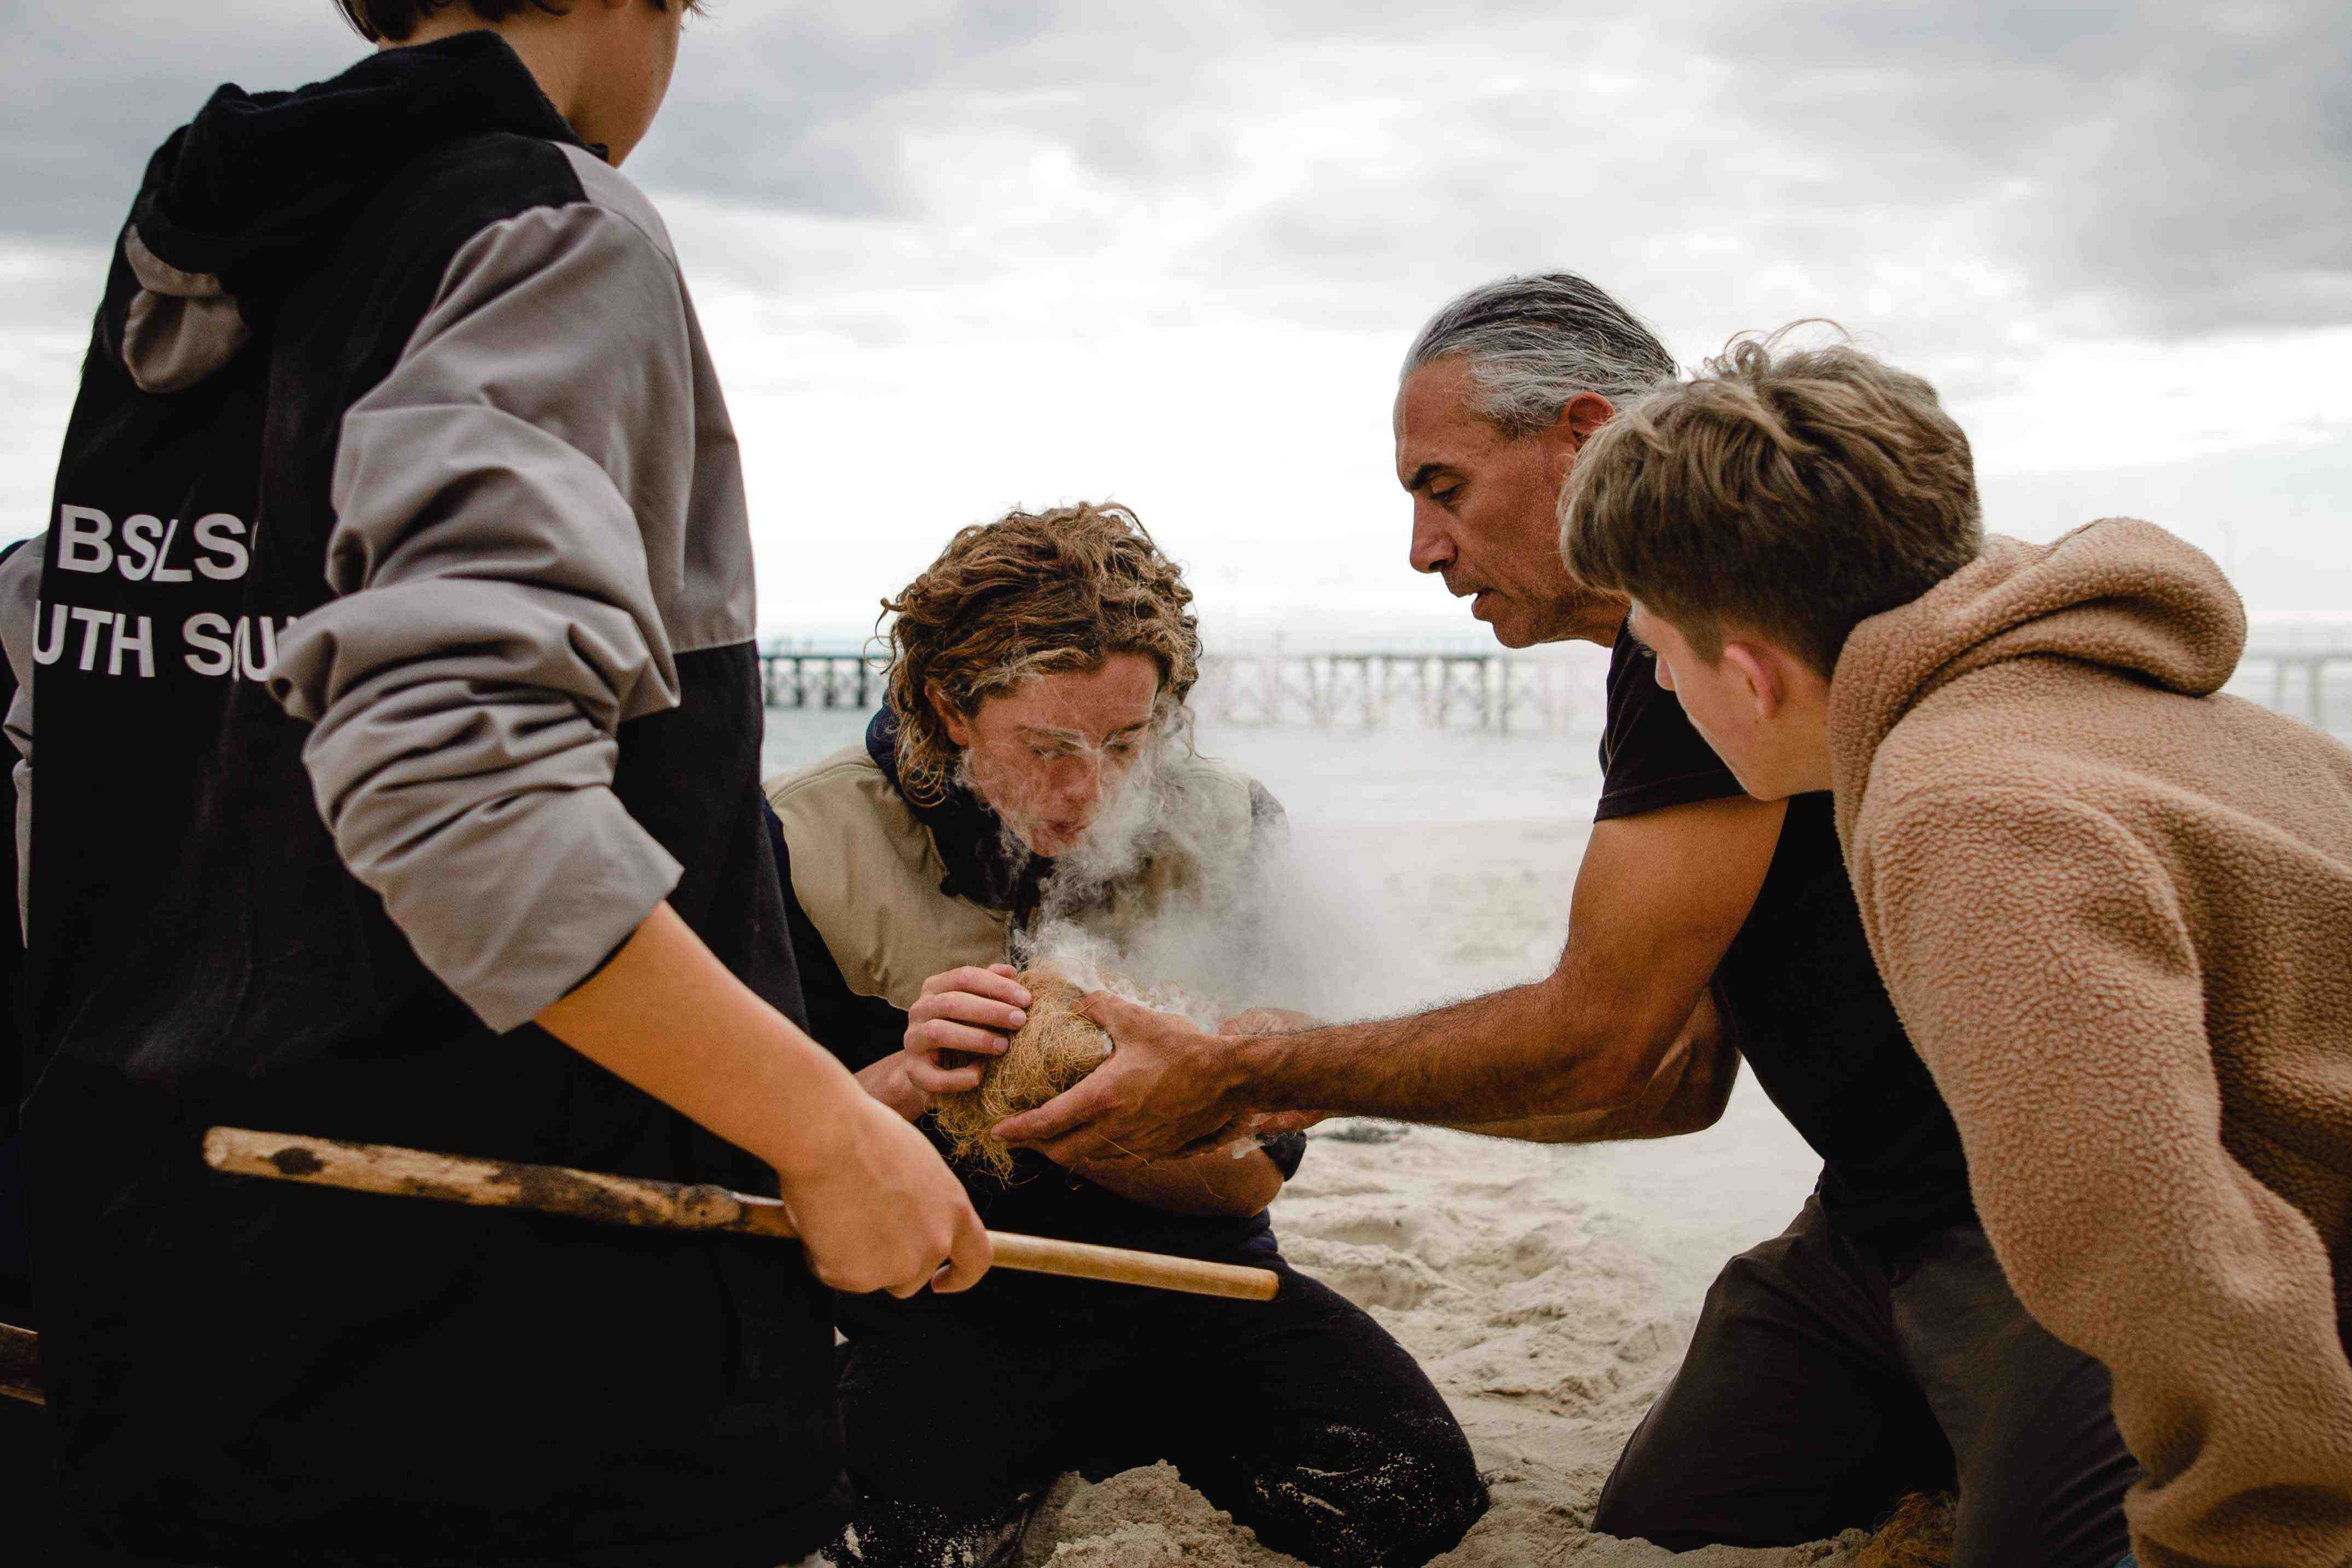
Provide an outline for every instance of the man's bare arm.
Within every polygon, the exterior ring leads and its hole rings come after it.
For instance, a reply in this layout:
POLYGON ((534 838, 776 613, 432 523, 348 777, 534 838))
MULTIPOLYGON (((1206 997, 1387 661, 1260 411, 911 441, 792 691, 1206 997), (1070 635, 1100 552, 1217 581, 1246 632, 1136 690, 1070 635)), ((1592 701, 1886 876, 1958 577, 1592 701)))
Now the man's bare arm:
POLYGON ((1580 1117, 1638 1104, 1651 1088, 1764 881, 1786 806, 1738 797, 1678 806, 1596 825, 1573 889, 1570 935, 1559 966, 1545 980, 1403 1018, 1277 1035, 1219 1038, 1107 997, 1089 997, 1086 1010, 1109 1028, 1119 1047, 1109 1063, 1054 1102, 1002 1124, 1001 1134, 1064 1159, 1107 1152, 1114 1143, 1148 1158, 1210 1138, 1238 1115, 1254 1110, 1318 1110, 1458 1125, 1524 1122, 1532 1118, 1580 1117))
POLYGON ((1530 1142, 1561 1143, 1667 1137, 1703 1131, 1719 1121, 1738 1075, 1739 1055, 1723 1028, 1712 999, 1703 993, 1685 1027, 1669 1049, 1642 1097, 1627 1105, 1577 1113, 1532 1116, 1491 1122, 1462 1124, 1460 1130, 1488 1136, 1530 1142))
MULTIPOLYGON (((1562 1143, 1666 1137, 1703 1131, 1718 1121, 1737 1080, 1740 1057, 1724 1031, 1714 1002, 1705 994, 1639 1100, 1626 1105, 1575 1113, 1530 1116, 1485 1122, 1454 1124, 1458 1131, 1518 1141, 1562 1143)), ((1277 1112, 1262 1119, 1266 1131, 1287 1131, 1320 1121, 1322 1114, 1277 1112)))

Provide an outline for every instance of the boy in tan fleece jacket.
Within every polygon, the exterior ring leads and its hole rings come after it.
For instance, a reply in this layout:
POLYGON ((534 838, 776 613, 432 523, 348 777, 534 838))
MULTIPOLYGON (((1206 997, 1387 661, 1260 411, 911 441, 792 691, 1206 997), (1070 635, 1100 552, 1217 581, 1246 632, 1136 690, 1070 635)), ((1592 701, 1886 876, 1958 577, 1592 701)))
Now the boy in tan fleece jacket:
POLYGON ((1633 629, 1657 654, 1657 675, 1751 794, 1766 799, 1833 788, 1839 831, 1874 953, 1902 1017, 1958 1122, 1983 1222, 2022 1301, 2055 1334, 2108 1364, 2119 1428, 2148 1474, 2127 1501, 2138 1562, 2156 1565, 2352 1563, 2352 752, 2301 724, 2219 693, 2243 648, 2242 607, 2209 558, 2149 523, 2111 519, 2042 547, 1982 535, 1968 442, 1926 384, 1844 346, 1802 351, 1751 341, 1607 426, 1579 462, 1563 501, 1563 550, 1580 580, 1634 599, 1633 629))

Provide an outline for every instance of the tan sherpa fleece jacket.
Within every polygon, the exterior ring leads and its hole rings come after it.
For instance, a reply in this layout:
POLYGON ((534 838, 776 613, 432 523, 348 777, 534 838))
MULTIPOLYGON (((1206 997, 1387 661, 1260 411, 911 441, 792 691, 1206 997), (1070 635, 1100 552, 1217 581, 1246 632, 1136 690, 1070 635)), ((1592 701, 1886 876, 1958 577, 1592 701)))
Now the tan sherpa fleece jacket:
POLYGON ((1833 672, 1829 719, 1839 827, 1870 941, 1901 1016, 1957 1118, 1985 1227, 2021 1300, 2049 1330, 2109 1367, 2119 1429, 2148 1475, 2126 1502, 2137 1553, 2145 1566, 2352 1564, 2352 752, 2304 725, 2219 692, 2245 640, 2242 605, 2209 558, 2150 523, 2109 520, 2042 547, 1994 539, 1981 558, 1922 597, 1858 626, 1833 672))

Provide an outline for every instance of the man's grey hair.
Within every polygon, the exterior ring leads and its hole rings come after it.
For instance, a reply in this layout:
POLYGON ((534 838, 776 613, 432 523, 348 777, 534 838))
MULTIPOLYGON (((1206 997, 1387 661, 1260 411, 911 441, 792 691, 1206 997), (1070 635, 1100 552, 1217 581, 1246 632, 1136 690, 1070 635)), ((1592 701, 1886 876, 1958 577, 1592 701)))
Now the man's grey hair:
POLYGON ((1676 363, 1649 328, 1607 293, 1577 274, 1556 272, 1506 279, 1472 289, 1440 310, 1423 329, 1405 358, 1402 376, 1444 358, 1464 357, 1479 395, 1477 412, 1515 439, 1550 427, 1574 396, 1588 392, 1599 395, 1621 411, 1677 376, 1676 363))

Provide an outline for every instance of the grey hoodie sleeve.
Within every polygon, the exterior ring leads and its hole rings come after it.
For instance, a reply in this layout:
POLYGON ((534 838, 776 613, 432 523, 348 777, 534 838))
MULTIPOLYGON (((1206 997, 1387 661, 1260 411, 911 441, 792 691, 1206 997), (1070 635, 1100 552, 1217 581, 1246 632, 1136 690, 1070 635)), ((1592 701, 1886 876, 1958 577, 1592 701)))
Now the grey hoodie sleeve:
POLYGON ((15 690, 5 717, 5 731, 16 754, 13 765, 16 797, 16 900, 21 934, 28 934, 30 842, 32 817, 33 687, 36 661, 32 656, 47 533, 33 536, 0 563, 0 644, 14 675, 15 690))
POLYGON ((349 869, 378 893, 426 965, 495 1029, 520 1026, 593 972, 675 887, 682 868, 626 811, 612 789, 620 723, 677 705, 677 681, 644 534, 681 530, 693 477, 693 383, 687 306, 673 262, 643 229, 611 210, 587 204, 532 211, 484 230, 460 252, 392 374, 347 411, 332 479, 337 519, 325 567, 335 597, 281 637, 270 684, 289 713, 315 726, 303 752, 319 805, 349 869))

